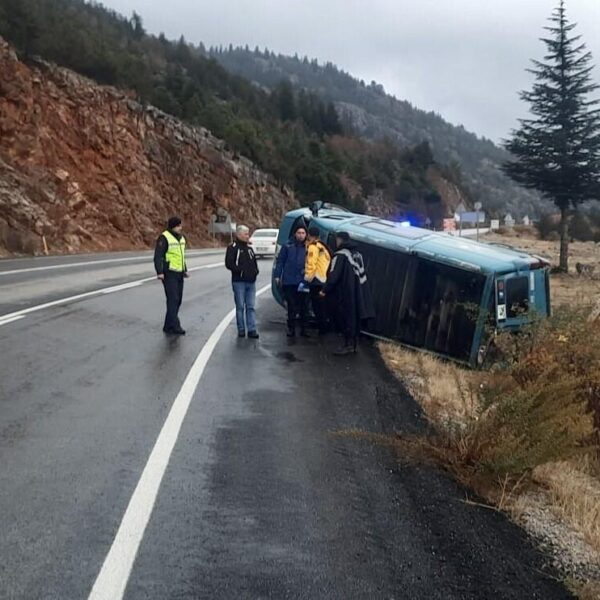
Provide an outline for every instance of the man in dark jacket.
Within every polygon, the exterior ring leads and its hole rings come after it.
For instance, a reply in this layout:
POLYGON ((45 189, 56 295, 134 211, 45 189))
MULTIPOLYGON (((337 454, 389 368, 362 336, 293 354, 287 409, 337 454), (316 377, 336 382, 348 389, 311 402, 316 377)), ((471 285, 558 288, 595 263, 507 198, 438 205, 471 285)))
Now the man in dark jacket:
POLYGON ((295 230, 293 238, 288 243, 282 247, 277 259, 274 271, 275 283, 281 287, 286 302, 288 314, 287 323, 287 337, 294 337, 296 332, 296 316, 300 315, 300 336, 306 336, 307 305, 308 287, 304 288, 304 279, 306 252, 306 242, 307 232, 305 226, 300 226, 295 230))
POLYGON ((225 267, 232 272, 232 284, 236 309, 236 320, 238 331, 238 336, 242 338, 246 336, 246 330, 249 338, 258 339, 259 335, 257 331, 255 314, 256 282, 259 271, 256 256, 249 244, 250 232, 248 227, 241 225, 236 230, 236 241, 229 245, 226 252, 225 267))
POLYGON ((335 307, 338 324, 344 336, 344 345, 333 353, 337 355, 356 353, 359 333, 363 322, 374 317, 374 313, 372 301, 368 287, 363 257, 358 250, 356 244, 351 241, 348 233, 339 231, 336 235, 337 249, 333 257, 326 283, 321 293, 323 297, 329 297, 331 306, 335 307))
POLYGON ((182 223, 179 217, 174 216, 169 219, 166 230, 160 235, 156 243, 154 257, 154 264, 158 279, 162 281, 165 290, 167 309, 163 329, 164 333, 184 335, 185 331, 181 326, 178 315, 179 309, 182 302, 184 278, 188 277, 185 255, 186 241, 182 233, 182 223))

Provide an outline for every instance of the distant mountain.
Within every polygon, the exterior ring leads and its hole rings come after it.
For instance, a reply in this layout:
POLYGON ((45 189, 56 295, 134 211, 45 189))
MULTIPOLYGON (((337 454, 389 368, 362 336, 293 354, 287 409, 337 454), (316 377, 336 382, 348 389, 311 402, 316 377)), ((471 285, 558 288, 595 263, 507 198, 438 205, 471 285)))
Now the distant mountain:
MULTIPOLYGON (((231 152, 233 158, 246 157, 268 175, 273 185, 280 190, 293 190, 302 204, 322 198, 360 211, 370 209, 373 213, 411 219, 415 223, 432 222, 436 225, 461 202, 468 202, 456 169, 435 160, 428 143, 420 136, 414 136, 416 143, 399 145, 383 139, 366 139, 353 121, 323 94, 317 94, 277 77, 272 87, 257 86, 242 76, 231 73, 207 54, 203 46, 192 46, 183 38, 170 42, 164 35, 152 36, 145 31, 141 17, 135 13, 129 18, 107 9, 98 3, 81 0, 0 0, 0 33, 16 50, 25 63, 35 63, 38 57, 73 70, 100 83, 127 90, 128 96, 144 107, 152 105, 190 125, 205 128, 222 141, 224 151, 231 152)), ((0 73, 0 98, 4 73, 0 73)))
POLYGON ((316 60, 274 54, 274 52, 231 47, 211 49, 207 52, 232 73, 241 75, 266 89, 274 89, 284 80, 334 103, 344 125, 365 138, 372 140, 390 139, 401 147, 412 147, 425 141, 429 143, 436 161, 447 166, 455 180, 462 182, 472 199, 481 201, 487 210, 500 216, 509 211, 513 216, 536 215, 548 204, 534 192, 521 188, 500 172, 499 165, 508 158, 507 152, 489 140, 469 132, 462 126, 451 125, 436 113, 423 111, 386 93, 382 85, 357 80, 330 63, 321 66, 316 60))

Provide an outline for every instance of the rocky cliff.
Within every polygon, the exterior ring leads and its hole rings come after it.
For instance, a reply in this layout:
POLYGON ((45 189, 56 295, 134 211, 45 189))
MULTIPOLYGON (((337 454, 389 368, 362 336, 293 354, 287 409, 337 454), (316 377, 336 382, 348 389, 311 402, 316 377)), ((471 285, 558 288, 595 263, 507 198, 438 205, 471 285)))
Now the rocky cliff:
POLYGON ((20 61, 6 42, 0 38, 0 254, 42 253, 45 241, 51 253, 144 248, 152 245, 169 215, 178 213, 184 219, 188 236, 194 246, 209 243, 208 224, 218 208, 228 210, 237 222, 268 226, 276 226, 283 212, 297 205, 292 192, 280 187, 245 158, 236 156, 206 129, 190 127, 152 107, 144 107, 117 89, 100 86, 72 72, 41 61, 27 65, 20 61))

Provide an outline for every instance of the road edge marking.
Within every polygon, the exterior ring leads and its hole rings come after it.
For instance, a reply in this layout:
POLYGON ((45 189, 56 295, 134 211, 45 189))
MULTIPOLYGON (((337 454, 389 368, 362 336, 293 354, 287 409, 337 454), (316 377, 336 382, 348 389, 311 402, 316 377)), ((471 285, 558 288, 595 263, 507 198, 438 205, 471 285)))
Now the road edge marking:
MULTIPOLYGON (((119 258, 95 260, 53 265, 49 265, 37 267, 28 267, 20 269, 13 269, 5 271, 0 271, 0 276, 10 275, 14 275, 23 273, 72 268, 87 266, 100 265, 116 263, 141 262, 152 260, 151 254, 147 256, 127 257, 119 258)), ((194 253, 188 253, 187 258, 199 258, 217 255, 224 252, 225 248, 221 249, 217 249, 204 252, 194 253)))
MULTIPOLYGON (((6 320, 22 316, 45 309, 90 297, 97 295, 108 294, 137 286, 150 281, 157 281, 156 275, 137 280, 86 292, 72 296, 59 299, 24 309, 5 314, 0 316, 0 324, 6 320)), ((216 268, 224 264, 220 262, 218 263, 211 263, 207 265, 202 265, 188 269, 189 272, 205 269, 216 268)))
POLYGON ((2 326, 13 322, 21 319, 25 318, 25 315, 18 315, 8 318, 0 318, 0 326, 2 326))
MULTIPOLYGON (((184 420, 205 368, 215 348, 235 315, 235 308, 227 313, 209 337, 193 363, 172 405, 130 500, 113 541, 87 600, 121 600, 125 592, 138 551, 153 510, 156 499, 184 420)), ((272 286, 268 284, 256 292, 257 297, 269 290, 272 286)))

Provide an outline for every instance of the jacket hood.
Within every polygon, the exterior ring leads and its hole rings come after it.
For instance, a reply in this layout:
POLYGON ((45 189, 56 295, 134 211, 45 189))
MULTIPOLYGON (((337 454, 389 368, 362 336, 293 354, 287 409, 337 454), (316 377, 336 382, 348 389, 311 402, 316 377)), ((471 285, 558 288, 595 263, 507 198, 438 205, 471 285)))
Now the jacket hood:
POLYGON ((357 250, 358 247, 356 243, 351 240, 349 241, 344 243, 340 245, 337 249, 338 250, 344 249, 351 250, 357 250))

